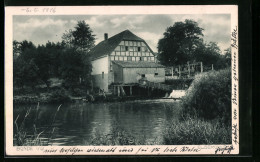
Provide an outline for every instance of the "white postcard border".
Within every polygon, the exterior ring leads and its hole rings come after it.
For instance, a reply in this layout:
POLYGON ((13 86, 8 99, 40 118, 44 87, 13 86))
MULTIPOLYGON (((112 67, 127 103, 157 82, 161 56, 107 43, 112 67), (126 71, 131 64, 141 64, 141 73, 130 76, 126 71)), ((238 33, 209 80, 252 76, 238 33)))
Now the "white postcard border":
POLYGON ((184 6, 164 6, 161 5, 157 6, 72 6, 53 6, 11 7, 5 7, 5 133, 6 155, 23 155, 21 156, 30 155, 195 155, 204 154, 208 155, 219 154, 239 154, 239 95, 238 86, 239 88, 238 65, 238 6, 234 5, 199 5, 194 6, 190 5, 184 6), (232 74, 232 145, 155 145, 147 146, 149 145, 129 146, 13 146, 13 60, 13 50, 12 46, 13 36, 13 16, 16 15, 98 15, 100 14, 104 15, 115 14, 231 14, 231 44, 232 60, 231 64, 232 74))

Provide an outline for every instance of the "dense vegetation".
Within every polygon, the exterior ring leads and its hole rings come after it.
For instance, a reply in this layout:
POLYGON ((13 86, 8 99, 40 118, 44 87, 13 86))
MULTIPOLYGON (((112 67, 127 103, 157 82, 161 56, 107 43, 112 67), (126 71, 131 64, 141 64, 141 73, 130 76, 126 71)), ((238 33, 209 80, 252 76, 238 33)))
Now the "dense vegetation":
POLYGON ((183 110, 185 115, 192 115, 196 114, 200 118, 212 120, 217 118, 222 119, 226 122, 230 120, 231 112, 231 72, 229 68, 224 70, 207 72, 207 73, 196 76, 188 91, 187 95, 183 98, 183 110))
POLYGON ((79 21, 74 30, 70 30, 69 32, 65 32, 62 37, 62 41, 56 43, 48 42, 44 45, 39 45, 36 47, 32 42, 25 40, 21 42, 13 41, 13 64, 14 86, 15 92, 21 91, 25 91, 29 92, 31 88, 31 92, 39 91, 39 88, 46 87, 50 91, 52 84, 51 79, 55 78, 62 81, 63 87, 72 92, 73 93, 79 93, 79 89, 85 91, 89 89, 91 85, 90 79, 92 68, 90 60, 90 57, 88 53, 94 46, 95 39, 89 26, 85 21, 79 21))
POLYGON ((225 70, 213 71, 209 72, 198 75, 192 83, 188 90, 187 94, 183 99, 180 105, 180 120, 170 123, 166 132, 164 138, 166 144, 222 144, 226 144, 231 143, 231 73, 230 69, 223 69, 225 70))
POLYGON ((205 43, 203 39, 203 29, 198 26, 198 23, 192 20, 185 20, 185 22, 177 22, 172 26, 168 27, 164 33, 164 37, 158 41, 158 58, 163 65, 169 66, 173 66, 185 64, 189 61, 190 63, 195 62, 203 62, 204 65, 209 66, 214 63, 214 69, 221 69, 226 67, 230 65, 230 49, 227 49, 223 55, 220 49, 217 44, 218 43, 213 42, 205 43))

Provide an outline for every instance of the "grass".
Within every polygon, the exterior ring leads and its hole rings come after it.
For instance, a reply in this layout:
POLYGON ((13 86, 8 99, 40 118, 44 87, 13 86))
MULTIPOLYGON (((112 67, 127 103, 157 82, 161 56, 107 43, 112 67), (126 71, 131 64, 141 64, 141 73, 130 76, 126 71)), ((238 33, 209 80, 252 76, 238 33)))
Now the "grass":
POLYGON ((226 126, 221 123, 220 122, 215 120, 213 121, 207 121, 197 118, 190 118, 183 121, 180 121, 182 120, 172 122, 166 129, 164 136, 164 144, 167 145, 181 145, 185 144, 185 145, 206 144, 230 144, 231 142, 231 126, 226 126))
POLYGON ((231 75, 229 69, 224 69, 224 70, 208 72, 196 76, 188 91, 188 92, 179 105, 179 120, 175 120, 169 123, 164 134, 164 144, 170 145, 189 144, 230 144, 232 139, 231 118, 231 75))
POLYGON ((34 117, 33 126, 33 134, 30 134, 28 130, 24 129, 26 128, 26 120, 30 119, 28 118, 33 116, 31 112, 32 110, 31 108, 27 109, 27 110, 20 124, 18 124, 18 119, 23 115, 18 114, 14 122, 15 127, 14 134, 14 145, 17 146, 42 146, 51 145, 51 141, 55 133, 56 126, 55 128, 53 125, 55 121, 56 117, 56 116, 60 109, 61 105, 58 107, 55 113, 50 126, 43 130, 40 130, 38 129, 36 124, 38 111, 39 109, 39 102, 36 108, 36 112, 34 117), (45 134, 44 133, 48 136, 46 140, 42 140, 41 135, 45 134))

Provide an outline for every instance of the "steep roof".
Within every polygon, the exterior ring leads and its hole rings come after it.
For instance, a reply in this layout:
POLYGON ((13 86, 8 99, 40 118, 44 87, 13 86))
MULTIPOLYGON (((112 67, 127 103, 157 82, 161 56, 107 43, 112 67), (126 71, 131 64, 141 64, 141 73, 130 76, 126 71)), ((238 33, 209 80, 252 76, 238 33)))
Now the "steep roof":
POLYGON ((108 55, 117 47, 122 40, 135 41, 141 41, 145 43, 151 51, 152 51, 145 41, 141 38, 137 36, 130 31, 128 30, 126 30, 122 32, 113 36, 108 39, 101 42, 93 48, 90 52, 90 54, 92 58, 92 60, 96 60, 95 59, 103 56, 108 55))
POLYGON ((147 62, 141 61, 137 62, 127 61, 128 62, 124 61, 114 61, 112 62, 124 68, 164 68, 164 66, 160 64, 158 64, 154 62, 147 62))

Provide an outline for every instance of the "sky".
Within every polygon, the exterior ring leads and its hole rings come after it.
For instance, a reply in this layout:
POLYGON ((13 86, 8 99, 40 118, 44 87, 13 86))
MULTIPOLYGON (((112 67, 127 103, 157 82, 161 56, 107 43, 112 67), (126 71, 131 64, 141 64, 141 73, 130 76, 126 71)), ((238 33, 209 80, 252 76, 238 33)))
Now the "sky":
POLYGON ((44 44, 49 41, 52 42, 57 42, 62 40, 62 34, 71 29, 73 30, 79 20, 83 20, 89 25, 92 30, 94 35, 96 35, 96 44, 104 40, 104 33, 108 33, 108 38, 123 31, 128 29, 135 34, 145 40, 155 53, 157 50, 157 46, 159 39, 163 38, 163 34, 167 28, 171 26, 176 22, 183 21, 186 19, 190 19, 198 22, 198 26, 204 29, 203 32, 204 36, 203 38, 205 42, 217 42, 222 52, 226 49, 230 47, 231 16, 228 14, 209 14, 197 15, 193 14, 187 15, 182 14, 166 15, 160 14, 162 15, 54 15, 39 15, 27 16, 21 15, 13 17, 13 39, 19 41, 27 40, 32 42, 36 45, 44 44))

